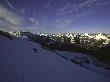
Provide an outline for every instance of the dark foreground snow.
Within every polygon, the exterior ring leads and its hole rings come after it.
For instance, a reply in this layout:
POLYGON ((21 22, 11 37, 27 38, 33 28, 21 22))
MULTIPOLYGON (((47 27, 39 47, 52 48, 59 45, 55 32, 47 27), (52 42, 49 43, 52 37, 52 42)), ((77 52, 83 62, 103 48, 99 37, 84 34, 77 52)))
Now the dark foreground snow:
POLYGON ((86 61, 81 63, 82 64, 78 63, 74 63, 81 66, 89 70, 96 72, 105 76, 110 77, 110 66, 106 64, 100 62, 96 59, 92 57, 89 55, 78 53, 73 52, 75 53, 71 52, 65 51, 54 51, 56 54, 63 58, 64 57, 65 57, 64 60, 65 58, 69 61, 72 62, 73 59, 74 61, 77 60, 77 62, 79 58, 80 62, 85 60, 83 59, 86 59, 86 61), (89 63, 86 62, 89 61, 89 63))
POLYGON ((44 49, 38 44, 36 44, 27 40, 19 39, 12 41, 14 40, 9 40, 9 39, 2 36, 2 38, 0 35, 0 82, 110 82, 110 78, 107 77, 100 74, 84 68, 72 63, 65 60, 59 56, 52 52, 44 49), (37 49, 37 53, 36 54, 33 50, 33 48, 37 49))

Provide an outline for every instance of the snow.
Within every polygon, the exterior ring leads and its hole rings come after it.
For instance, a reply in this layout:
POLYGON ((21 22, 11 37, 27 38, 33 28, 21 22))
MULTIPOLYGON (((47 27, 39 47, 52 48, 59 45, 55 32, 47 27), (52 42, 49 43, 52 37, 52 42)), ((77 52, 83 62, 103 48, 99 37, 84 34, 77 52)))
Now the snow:
POLYGON ((107 40, 108 38, 101 33, 99 33, 99 34, 95 36, 96 40, 104 39, 107 40))
POLYGON ((86 58, 90 61, 89 65, 88 63, 83 63, 82 65, 86 68, 92 71, 96 72, 105 76, 110 77, 110 70, 104 69, 105 67, 109 67, 110 69, 110 66, 104 65, 106 64, 101 63, 92 57, 91 56, 80 53, 74 53, 76 52, 72 53, 74 52, 62 51, 55 51, 56 53, 60 55, 65 57, 70 60, 73 59, 77 58, 75 57, 81 58, 85 57, 86 58), (94 65, 94 61, 96 63, 98 63, 102 66, 98 66, 94 65))
POLYGON ((0 82, 110 82, 110 78, 107 77, 100 74, 84 68, 70 62, 65 60, 59 56, 52 52, 42 48, 40 44, 36 43, 34 43, 25 39, 24 41, 23 39, 9 40, 9 39, 2 36, 2 38, 0 35, 0 82), (33 48, 39 49, 38 50, 37 55, 35 52, 34 54, 33 48))

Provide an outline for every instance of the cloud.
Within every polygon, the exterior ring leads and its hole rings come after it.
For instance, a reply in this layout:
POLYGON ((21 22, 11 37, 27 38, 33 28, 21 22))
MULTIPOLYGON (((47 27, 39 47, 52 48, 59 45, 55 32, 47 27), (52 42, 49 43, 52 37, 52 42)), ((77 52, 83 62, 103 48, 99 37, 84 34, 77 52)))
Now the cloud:
POLYGON ((49 2, 45 4, 44 7, 45 8, 46 8, 50 7, 50 3, 49 2))
POLYGON ((29 24, 27 28, 30 29, 34 29, 42 27, 41 26, 40 22, 36 19, 34 18, 29 18, 29 20, 30 26, 29 24))
POLYGON ((37 17, 33 18, 35 17, 30 17, 28 20, 28 26, 26 26, 26 29, 29 30, 33 31, 38 30, 36 31, 43 29, 45 30, 46 29, 50 26, 52 25, 48 23, 50 22, 49 21, 47 16, 46 15, 42 15, 42 16, 35 18, 37 17))
POLYGON ((82 12, 77 14, 76 17, 79 18, 83 16, 87 16, 85 15, 90 14, 93 12, 89 10, 89 11, 82 12))
POLYGON ((67 20, 66 18, 64 19, 61 18, 61 20, 59 17, 58 21, 57 19, 55 24, 53 24, 53 28, 55 28, 56 32, 66 32, 70 30, 71 26, 73 26, 75 21, 76 20, 70 19, 68 18, 67 20))
POLYGON ((2 19, 2 21, 0 18, 0 29, 6 31, 14 31, 20 29, 18 26, 14 25, 7 21, 2 19))
POLYGON ((57 14, 59 18, 58 19, 57 21, 56 19, 56 24, 57 26, 55 27, 63 29, 64 27, 64 29, 70 27, 68 26, 72 27, 70 26, 76 22, 76 21, 80 19, 80 17, 86 16, 88 14, 92 13, 91 7, 95 7, 95 3, 98 3, 100 1, 98 0, 84 0, 84 1, 80 3, 76 3, 72 2, 74 3, 71 2, 70 4, 69 0, 67 4, 67 2, 57 10, 57 14))
POLYGON ((20 12, 25 13, 26 10, 24 8, 20 10, 22 11, 20 12))
POLYGON ((57 11, 57 14, 60 19, 61 17, 64 18, 66 17, 72 19, 76 20, 85 15, 91 14, 91 13, 95 11, 91 9, 93 8, 97 8, 98 6, 98 8, 102 5, 106 5, 110 4, 110 1, 104 0, 83 0, 85 1, 76 4, 76 2, 75 4, 73 0, 73 4, 71 1, 71 4, 68 0, 68 2, 64 2, 66 3, 60 7, 57 11))
POLYGON ((66 27, 66 28, 73 23, 73 20, 68 19, 62 20, 63 19, 59 19, 57 20, 56 21, 56 26, 57 28, 61 28, 62 29, 66 27))
MULTIPOLYGON (((77 4, 75 3, 70 3, 69 0, 67 4, 67 1, 62 7, 57 10, 57 14, 58 16, 62 16, 70 14, 75 14, 76 12, 76 14, 81 12, 82 10, 84 12, 88 10, 92 7, 93 7, 97 6, 94 4, 98 3, 100 3, 98 2, 102 0, 85 0, 82 2, 77 4), (86 10, 83 10, 84 9, 86 10)), ((104 3, 105 3, 105 2, 104 1, 104 3)), ((106 4, 107 4, 107 3, 106 2, 106 4)))
POLYGON ((102 0, 94 4, 97 6, 103 6, 110 5, 110 1, 104 0, 102 0))
POLYGON ((86 7, 97 6, 95 7, 99 6, 103 6, 108 5, 110 4, 110 1, 108 0, 85 0, 85 1, 79 4, 78 6, 79 8, 86 7))
POLYGON ((1 3, 0 6, 0 21, 1 21, 5 24, 1 26, 1 22, 0 24, 1 28, 5 29, 9 27, 9 28, 13 29, 12 28, 14 29, 19 27, 18 26, 22 25, 23 23, 23 19, 15 13, 10 10, 2 5, 1 3), (4 27, 4 25, 5 25, 5 26, 4 27))
POLYGON ((14 10, 15 9, 13 5, 7 0, 5 0, 9 7, 14 10))
POLYGON ((83 2, 78 5, 79 8, 84 7, 91 7, 93 5, 95 5, 93 4, 99 0, 87 0, 83 2))
POLYGON ((38 25, 39 23, 39 21, 33 18, 28 19, 34 24, 38 25))
POLYGON ((60 8, 57 10, 57 15, 61 16, 67 14, 69 14, 73 12, 73 9, 72 4, 68 3, 65 4, 60 8))
POLYGON ((4 7, 0 6, 0 18, 2 18, 8 21, 13 24, 21 24, 21 18, 11 11, 4 7))

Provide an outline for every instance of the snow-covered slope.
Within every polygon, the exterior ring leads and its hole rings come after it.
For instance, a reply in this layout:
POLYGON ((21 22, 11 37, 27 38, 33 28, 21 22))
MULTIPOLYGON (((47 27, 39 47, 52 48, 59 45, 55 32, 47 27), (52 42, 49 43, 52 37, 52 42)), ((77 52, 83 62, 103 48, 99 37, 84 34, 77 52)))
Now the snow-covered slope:
POLYGON ((34 43, 30 41, 22 39, 11 40, 3 36, 0 36, 0 82, 110 82, 110 78, 104 76, 92 71, 88 70, 77 65, 67 61, 62 58, 54 53, 51 52, 42 48, 39 43, 34 43), (37 53, 36 54, 33 50, 33 48, 37 49, 37 53))

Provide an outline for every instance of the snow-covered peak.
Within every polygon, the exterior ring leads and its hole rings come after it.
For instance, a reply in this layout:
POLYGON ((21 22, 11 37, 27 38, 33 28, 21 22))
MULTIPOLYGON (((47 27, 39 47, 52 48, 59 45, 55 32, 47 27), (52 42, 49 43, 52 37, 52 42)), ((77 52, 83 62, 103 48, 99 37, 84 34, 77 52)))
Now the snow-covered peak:
POLYGON ((84 36, 89 36, 88 33, 85 33, 84 36))
POLYGON ((84 33, 84 34, 80 36, 85 37, 92 38, 95 37, 88 34, 89 33, 84 33))
POLYGON ((106 36, 101 33, 100 33, 94 37, 96 38, 94 39, 98 40, 103 39, 107 40, 108 38, 106 36))

